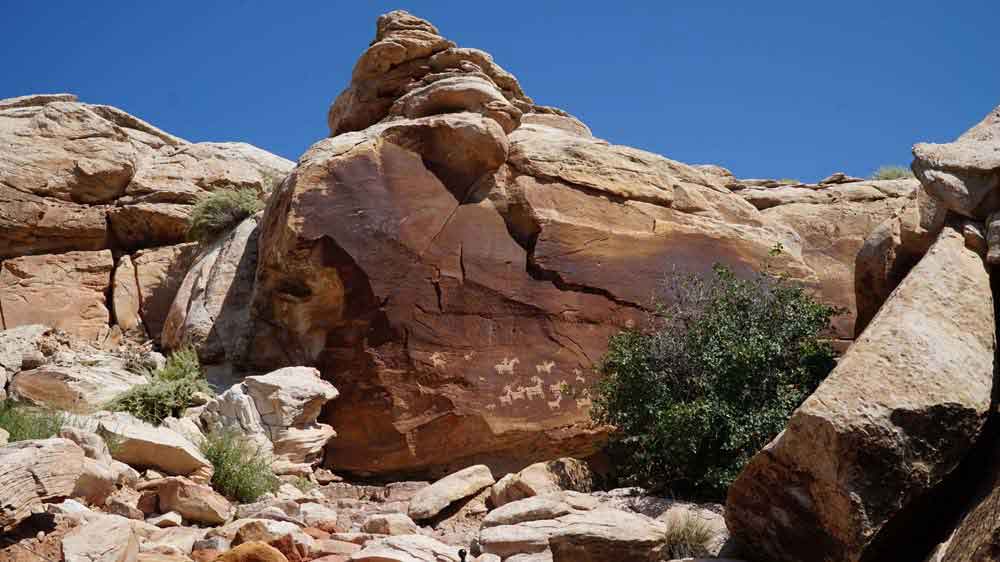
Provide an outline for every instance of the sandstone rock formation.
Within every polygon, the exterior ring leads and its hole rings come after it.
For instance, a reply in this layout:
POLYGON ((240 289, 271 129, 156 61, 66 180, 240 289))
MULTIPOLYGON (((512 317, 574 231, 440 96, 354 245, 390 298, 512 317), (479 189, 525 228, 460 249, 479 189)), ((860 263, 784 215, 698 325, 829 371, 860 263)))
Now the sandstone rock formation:
POLYGON ((471 496, 496 482, 488 467, 481 465, 475 465, 451 474, 424 488, 417 492, 411 500, 408 511, 408 515, 415 520, 429 519, 437 515, 455 501, 471 496))
POLYGON ((551 461, 535 463, 518 472, 506 475, 491 487, 490 498, 493 506, 498 507, 510 502, 530 497, 566 490, 581 492, 591 492, 594 486, 594 475, 589 466, 580 460, 571 458, 564 458, 551 461))
POLYGON ((0 529, 15 524, 29 515, 33 507, 38 506, 44 501, 70 496, 83 471, 84 451, 70 440, 54 438, 45 440, 17 442, 0 447, 0 501, 0 529))
POLYGON ((329 122, 334 137, 315 144, 301 159, 293 174, 274 192, 261 220, 250 362, 261 370, 288 365, 316 365, 343 393, 325 418, 340 434, 327 448, 330 468, 362 474, 416 472, 438 475, 482 461, 505 472, 557 455, 587 456, 599 448, 604 431, 589 424, 589 389, 610 334, 641 321, 662 276, 673 267, 704 272, 720 261, 742 272, 760 266, 776 243, 786 248, 774 266, 792 278, 815 284, 818 278, 805 259, 797 233, 769 219, 726 186, 722 177, 660 156, 595 139, 581 123, 558 110, 533 105, 512 76, 479 51, 456 48, 430 24, 400 11, 380 17, 375 41, 358 62, 350 85, 331 107, 329 122))
POLYGON ((212 466, 195 445, 182 435, 165 427, 155 427, 125 413, 106 414, 99 418, 99 433, 110 437, 117 444, 112 454, 115 459, 133 466, 145 468, 156 468, 172 475, 187 476, 197 481, 207 481, 211 478, 212 466))
MULTIPOLYGON (((167 298, 161 294, 147 297, 135 293, 136 283, 127 278, 128 263, 139 261, 125 253, 116 276, 117 300, 108 303, 104 297, 112 283, 111 272, 115 265, 110 250, 116 255, 142 248, 184 242, 191 205, 207 192, 224 187, 247 187, 264 195, 292 168, 292 163, 244 143, 188 143, 114 107, 78 102, 71 94, 25 96, 0 101, 0 260, 4 260, 0 277, 0 329, 36 321, 96 340, 107 336, 116 317, 108 311, 121 312, 120 331, 141 339, 147 335, 139 325, 147 308, 170 307, 156 301, 167 298)), ((158 340, 162 317, 150 318, 148 336, 158 340)))
POLYGON ((815 393, 796 410, 785 431, 754 458, 730 488, 725 516, 731 532, 761 556, 777 561, 810 560, 857 561, 886 523, 942 480, 956 466, 977 437, 990 407, 994 365, 995 321, 989 279, 981 256, 966 248, 963 235, 945 227, 935 244, 892 294, 865 331, 815 393))

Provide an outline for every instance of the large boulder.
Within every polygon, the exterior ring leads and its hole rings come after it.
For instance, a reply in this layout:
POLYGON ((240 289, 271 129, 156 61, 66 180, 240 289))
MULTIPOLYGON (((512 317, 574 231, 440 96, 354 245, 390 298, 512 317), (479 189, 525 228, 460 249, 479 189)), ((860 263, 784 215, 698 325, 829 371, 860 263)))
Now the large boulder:
POLYGON ((110 314, 108 308, 107 297, 114 265, 111 252, 105 250, 94 252, 70 252, 54 255, 27 256, 3 261, 0 272, 0 308, 3 312, 3 325, 4 329, 29 324, 45 324, 86 340, 101 341, 110 333, 110 314))
POLYGON ((336 434, 332 427, 317 421, 322 407, 340 394, 333 385, 321 379, 317 369, 305 367, 287 367, 267 374, 247 377, 205 405, 200 416, 202 423, 211 430, 222 428, 234 429, 246 435, 263 454, 274 456, 273 469, 279 473, 305 472, 321 459, 323 448, 336 434))
POLYGON ((84 469, 85 455, 83 449, 70 440, 58 438, 22 441, 0 447, 0 529, 16 524, 29 515, 32 509, 47 501, 62 497, 70 497, 84 469))
POLYGON ((983 220, 1000 205, 1000 105, 991 111, 981 122, 963 134, 954 142, 945 144, 919 143, 913 147, 914 160, 912 168, 928 192, 952 211, 967 217, 983 220))
POLYGON ((357 63, 351 84, 332 106, 328 119, 333 137, 313 145, 272 197, 261 221, 250 362, 260 370, 290 365, 315 365, 343 394, 324 419, 339 431, 327 447, 326 462, 335 470, 360 474, 421 473, 436 477, 478 462, 507 473, 534 462, 564 456, 585 457, 599 450, 607 431, 591 424, 589 389, 596 380, 595 366, 612 335, 643 320, 651 295, 671 266, 703 273, 720 261, 742 273, 758 267, 777 243, 786 248, 774 265, 795 280, 816 282, 795 232, 763 217, 757 209, 727 188, 720 177, 660 156, 593 138, 583 125, 559 111, 534 105, 512 78, 481 51, 454 48, 430 23, 398 11, 379 18, 376 40, 357 63))
POLYGON ((7 384, 13 376, 22 370, 25 357, 29 354, 33 355, 38 352, 38 345, 43 336, 49 331, 49 327, 38 324, 29 324, 5 330, 0 330, 0 400, 7 398, 6 389, 7 384))
POLYGON ((506 475, 491 487, 490 499, 495 508, 510 502, 530 497, 566 490, 581 492, 590 492, 594 485, 594 475, 589 466, 580 460, 571 458, 564 458, 532 464, 519 472, 506 475))
POLYGON ((559 520, 562 526, 553 532, 548 540, 553 562, 603 562, 609 560, 625 562, 651 562, 658 561, 666 539, 666 525, 639 515, 608 509, 596 509, 587 512, 563 516, 559 520))
POLYGON ((136 467, 157 469, 172 475, 187 476, 199 482, 206 482, 210 480, 213 471, 211 463, 205 458, 196 445, 183 435, 165 427, 155 427, 124 413, 103 414, 99 419, 98 432, 116 443, 112 455, 114 459, 136 467))
POLYGON ((454 502, 473 495, 496 482, 487 466, 481 465, 475 465, 449 475, 418 491, 411 499, 407 514, 414 520, 421 520, 433 518, 454 502))
POLYGON ((227 522, 234 514, 234 508, 227 499, 216 492, 208 485, 198 483, 182 477, 169 477, 161 480, 148 482, 141 485, 141 489, 153 489, 157 491, 160 513, 176 512, 186 520, 195 523, 211 525, 218 525, 227 522))
POLYGON ((251 326, 249 311, 257 262, 257 223, 255 218, 247 218, 228 234, 213 242, 198 254, 179 287, 163 324, 161 340, 166 349, 175 349, 185 345, 193 345, 204 362, 212 363, 240 361, 249 341, 251 326))
POLYGON ((43 365, 33 369, 20 371, 11 381, 10 395, 51 409, 83 413, 97 411, 131 388, 148 382, 145 377, 128 371, 120 358, 102 351, 57 352, 43 365))
POLYGON ((898 286, 863 333, 816 392, 794 412, 785 431, 755 456, 729 489, 725 518, 732 533, 758 556, 777 561, 809 560, 846 562, 859 560, 880 531, 953 470, 980 432, 989 410, 994 371, 995 321, 989 279, 981 256, 965 247, 963 235, 947 226, 921 261, 898 286))
POLYGON ((457 548, 440 542, 432 538, 415 534, 391 536, 370 541, 365 544, 363 549, 351 554, 348 560, 355 562, 460 562, 457 548))

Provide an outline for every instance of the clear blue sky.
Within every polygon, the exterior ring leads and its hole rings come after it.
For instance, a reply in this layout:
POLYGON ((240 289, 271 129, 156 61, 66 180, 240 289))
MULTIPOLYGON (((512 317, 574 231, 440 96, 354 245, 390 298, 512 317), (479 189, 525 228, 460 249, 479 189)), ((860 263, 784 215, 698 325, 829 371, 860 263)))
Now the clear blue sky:
POLYGON ((813 181, 837 169, 863 176, 882 163, 908 164, 914 141, 950 141, 1000 103, 1000 0, 871 0, 575 2, 368 1, 301 1, 35 2, 3 0, 3 40, 0 56, 0 98, 39 92, 74 92, 87 102, 113 104, 189 140, 243 140, 295 160, 310 144, 326 135, 325 115, 329 102, 347 85, 353 64, 373 36, 376 15, 400 7, 428 19, 459 45, 484 49, 513 74, 538 103, 560 106, 586 121, 598 136, 691 163, 720 163, 742 177, 791 177, 813 181))

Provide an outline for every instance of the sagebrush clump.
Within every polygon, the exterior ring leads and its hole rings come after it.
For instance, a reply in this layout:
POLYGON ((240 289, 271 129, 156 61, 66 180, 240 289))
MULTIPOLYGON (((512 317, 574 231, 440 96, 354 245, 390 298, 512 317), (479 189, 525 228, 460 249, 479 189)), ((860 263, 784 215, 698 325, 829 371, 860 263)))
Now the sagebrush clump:
POLYGON ((601 368, 604 376, 596 388, 593 415, 597 421, 615 427, 608 451, 619 459, 620 478, 627 483, 708 499, 719 499, 750 458, 782 430, 791 413, 819 384, 834 366, 832 349, 822 336, 836 310, 817 301, 803 288, 765 271, 743 278, 719 264, 707 275, 673 275, 667 280, 646 330, 628 330, 613 337, 601 368))
POLYGON ((68 421, 67 417, 64 413, 31 406, 11 400, 4 400, 0 405, 0 427, 8 432, 8 442, 38 439, 46 439, 56 436, 68 421))
POLYGON ((162 368, 148 375, 149 382, 132 388, 119 396, 108 405, 109 410, 127 412, 138 418, 158 426, 167 416, 180 417, 187 408, 195 405, 194 397, 196 393, 212 394, 211 389, 203 375, 196 351, 190 348, 183 348, 173 353, 162 368))
POLYGON ((255 501, 264 494, 275 491, 281 483, 271 470, 272 458, 260 450, 243 435, 232 429, 221 429, 209 433, 201 443, 201 451, 213 466, 212 486, 225 496, 246 503, 255 501))
POLYGON ((871 179, 876 180, 893 180, 897 179, 910 178, 914 177, 913 172, 908 168, 902 166, 890 165, 879 167, 872 175, 871 179))
POLYGON ((193 241, 206 242, 216 238, 235 227, 238 223, 262 210, 264 205, 255 189, 247 188, 226 188, 213 191, 202 198, 195 204, 191 212, 188 238, 193 241))
POLYGON ((688 512, 683 514, 669 522, 666 531, 663 554, 667 560, 710 557, 710 544, 713 538, 714 534, 710 526, 698 516, 688 512))

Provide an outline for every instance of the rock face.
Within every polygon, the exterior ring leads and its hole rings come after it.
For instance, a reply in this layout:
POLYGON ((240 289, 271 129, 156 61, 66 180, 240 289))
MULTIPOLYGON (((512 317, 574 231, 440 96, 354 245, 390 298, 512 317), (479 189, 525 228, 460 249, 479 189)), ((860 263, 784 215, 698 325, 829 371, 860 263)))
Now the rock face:
POLYGON ((362 474, 417 472, 437 476, 481 461, 500 471, 518 470, 535 461, 567 455, 585 457, 599 448, 605 432, 589 423, 589 389, 610 335, 641 320, 654 290, 668 267, 704 271, 721 261, 742 272, 760 265, 777 242, 786 248, 775 267, 795 279, 816 283, 795 232, 770 220, 725 186, 722 177, 663 157, 593 138, 582 124, 558 110, 533 105, 511 76, 480 51, 456 48, 429 23, 395 11, 379 19, 376 40, 358 62, 350 85, 331 107, 329 123, 334 137, 317 143, 301 159, 294 173, 274 192, 262 219, 253 313, 255 324, 250 361, 260 370, 289 365, 316 365, 343 395, 325 417, 340 435, 327 446, 330 468, 362 474))
POLYGON ((121 317, 120 330, 130 336, 145 337, 139 322, 150 309, 149 335, 158 338, 166 308, 164 290, 143 299, 142 282, 151 278, 144 275, 132 250, 184 242, 191 206, 206 193, 222 187, 252 188, 264 195, 292 169, 292 163, 244 143, 188 143, 114 107, 77 102, 76 96, 60 94, 27 96, 0 101, 0 260, 4 260, 0 277, 0 328, 41 322, 87 338, 100 339, 109 333, 111 320, 121 317), (122 258, 113 284, 118 288, 113 302, 105 302, 115 264, 110 250, 122 258), (138 268, 132 279, 128 279, 129 263, 138 268))
POLYGON ((205 362, 239 362, 250 338, 249 309, 256 267, 257 243, 257 223, 255 218, 248 218, 227 235, 213 242, 198 254, 179 287, 164 322, 161 337, 165 349, 176 349, 185 344, 194 345, 205 362))
POLYGON ((785 431, 753 459, 729 490, 725 517, 731 532, 759 556, 778 561, 804 560, 856 561, 888 522, 936 484, 954 468, 980 432, 989 409, 994 369, 995 323, 989 279, 981 256, 965 248, 963 235, 947 226, 929 251, 892 294, 865 331, 818 390, 795 411, 785 431))
POLYGON ((4 261, 0 273, 0 309, 5 329, 23 325, 40 323, 63 330, 82 339, 98 341, 108 336, 110 316, 106 297, 114 264, 110 250, 96 252, 72 252, 56 255, 28 256, 4 261))
MULTIPOLYGON (((840 340, 849 341, 854 339, 857 315, 855 273, 856 257, 865 240, 882 222, 897 216, 904 204, 911 200, 919 186, 917 180, 904 180, 844 182, 819 188, 785 186, 781 187, 744 189, 737 192, 762 211, 764 216, 791 228, 801 236, 803 259, 816 273, 819 282, 815 288, 818 298, 827 303, 845 309, 845 313, 833 318, 833 335, 840 340)), ((866 315, 865 323, 871 318, 866 315)))

